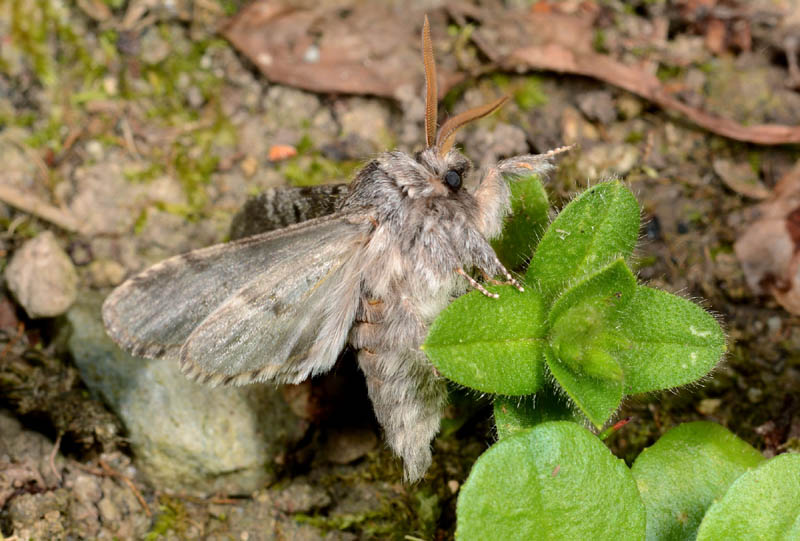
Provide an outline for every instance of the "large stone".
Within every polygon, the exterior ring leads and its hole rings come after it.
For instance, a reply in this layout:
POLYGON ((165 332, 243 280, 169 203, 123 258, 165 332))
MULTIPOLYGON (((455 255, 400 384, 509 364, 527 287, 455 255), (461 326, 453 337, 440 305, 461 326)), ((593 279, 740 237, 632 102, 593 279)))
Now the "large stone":
POLYGON ((273 465, 288 444, 300 438, 305 430, 305 424, 292 414, 274 386, 256 385, 240 388, 211 388, 188 380, 180 373, 176 362, 147 360, 133 357, 120 350, 106 335, 100 316, 102 296, 87 292, 66 315, 72 327, 69 348, 87 386, 104 399, 119 416, 127 428, 136 463, 152 482, 161 488, 190 491, 201 494, 224 493, 248 493, 274 480, 273 465))
POLYGON ((5 272, 7 286, 17 300, 31 318, 53 317, 64 314, 76 299, 78 277, 74 266, 69 257, 60 246, 52 232, 46 231, 26 242, 14 254, 5 272))

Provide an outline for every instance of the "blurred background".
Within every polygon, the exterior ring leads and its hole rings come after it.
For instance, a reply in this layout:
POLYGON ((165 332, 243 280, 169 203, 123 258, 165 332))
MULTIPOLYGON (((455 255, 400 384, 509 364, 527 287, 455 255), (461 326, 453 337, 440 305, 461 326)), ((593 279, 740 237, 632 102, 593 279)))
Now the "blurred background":
POLYGON ((612 175, 624 178, 637 195, 645 213, 636 267, 642 281, 698 301, 718 316, 729 336, 729 355, 711 377, 692 388, 634 398, 619 415, 633 420, 607 440, 616 454, 629 461, 671 426, 698 418, 718 421, 769 456, 788 449, 800 450, 800 166, 800 67, 800 7, 792 0, 643 0, 410 2, 234 0, 0 0, 0 484, 0 533, 8 539, 449 539, 453 533, 457 492, 475 458, 492 442, 489 402, 455 393, 434 452, 434 466, 420 484, 403 485, 400 464, 383 445, 357 369, 344 363, 329 377, 295 386, 210 390, 185 380, 173 365, 132 359, 113 346, 103 332, 98 309, 105 295, 128 276, 167 256, 227 240, 232 218, 249 197, 274 187, 346 182, 376 153, 395 148, 411 152, 423 146, 423 76, 419 38, 424 13, 429 15, 439 70, 440 119, 508 93, 512 99, 499 113, 465 128, 458 143, 478 167, 509 156, 575 144, 546 184, 555 210, 584 188, 612 175))

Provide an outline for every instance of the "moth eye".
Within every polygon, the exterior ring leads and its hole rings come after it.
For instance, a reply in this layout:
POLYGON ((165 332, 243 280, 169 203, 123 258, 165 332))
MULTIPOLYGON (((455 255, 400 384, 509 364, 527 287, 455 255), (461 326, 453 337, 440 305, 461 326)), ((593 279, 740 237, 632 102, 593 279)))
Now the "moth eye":
POLYGON ((462 179, 460 173, 452 169, 447 171, 444 177, 445 182, 451 189, 456 190, 460 188, 462 184, 462 179))

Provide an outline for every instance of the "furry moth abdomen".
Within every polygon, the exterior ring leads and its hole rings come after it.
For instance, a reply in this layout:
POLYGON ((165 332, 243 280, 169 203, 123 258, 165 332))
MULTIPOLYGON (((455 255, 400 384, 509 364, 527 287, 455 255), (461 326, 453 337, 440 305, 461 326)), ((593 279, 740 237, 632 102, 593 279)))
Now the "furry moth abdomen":
POLYGON ((381 154, 362 168, 348 190, 343 190, 332 214, 266 233, 171 258, 126 281, 108 297, 102 311, 108 334, 127 351, 140 356, 177 359, 185 375, 209 384, 244 384, 254 382, 296 383, 330 369, 347 343, 358 350, 358 363, 366 378, 370 398, 391 449, 404 460, 406 479, 418 480, 431 462, 430 444, 437 431, 446 397, 446 387, 420 349, 432 321, 448 302, 471 285, 488 294, 466 271, 478 268, 485 276, 498 276, 521 289, 498 259, 487 240, 499 234, 509 203, 508 179, 517 175, 548 172, 552 154, 519 156, 501 162, 483 172, 473 193, 464 188, 464 180, 472 173, 469 160, 452 147, 455 134, 464 124, 495 111, 506 99, 456 115, 437 130, 435 74, 427 19, 423 28, 423 46, 427 86, 426 147, 414 155, 394 151, 381 154))

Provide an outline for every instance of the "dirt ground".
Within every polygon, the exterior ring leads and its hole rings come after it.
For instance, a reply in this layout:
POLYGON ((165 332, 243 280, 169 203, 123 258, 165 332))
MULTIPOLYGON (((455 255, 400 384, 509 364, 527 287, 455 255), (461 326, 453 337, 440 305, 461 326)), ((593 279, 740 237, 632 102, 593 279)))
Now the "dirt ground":
MULTIPOLYGON (((607 176, 622 176, 640 199, 644 221, 636 266, 640 280, 699 302, 717 316, 728 334, 729 353, 711 376, 689 387, 627 399, 619 416, 633 419, 607 441, 615 453, 629 462, 672 426, 700 418, 721 423, 768 456, 800 448, 800 314, 784 299, 793 288, 792 277, 774 276, 757 291, 735 252, 736 241, 787 191, 773 190, 781 180, 797 193, 800 179, 792 170, 799 157, 796 135, 758 145, 759 125, 800 126, 800 94, 790 66, 800 18, 791 3, 724 0, 641 1, 509 2, 479 6, 502 14, 515 10, 561 17, 591 16, 590 51, 646 73, 674 100, 736 125, 707 123, 705 128, 664 100, 592 75, 526 69, 514 70, 488 55, 473 38, 493 23, 431 2, 412 2, 412 10, 434 12, 434 35, 444 72, 456 74, 440 106, 456 112, 506 93, 513 97, 500 113, 464 130, 460 145, 476 163, 575 143, 547 184, 555 209, 585 187, 607 176)), ((268 77, 223 27, 224 21, 244 7, 240 0, 33 0, 0 0, 0 271, 27 240, 51 230, 76 271, 76 297, 104 294, 130 274, 167 256, 227 239, 231 219, 249 197, 272 187, 346 181, 371 155, 388 148, 415 150, 423 141, 421 90, 389 97, 369 88, 362 94, 319 89, 295 73, 296 85, 268 77)), ((383 445, 358 372, 345 358, 330 378, 281 391, 298 420, 299 435, 277 456, 269 483, 252 493, 195 494, 153 484, 137 465, 125 423, 82 378, 70 349, 71 319, 63 316, 32 319, 8 291, 8 274, 0 292, 0 539, 451 539, 458 491, 476 457, 493 441, 490 401, 455 390, 428 475, 417 485, 403 485, 400 464, 383 445)), ((363 2, 330 2, 341 16, 375 16, 363 2)), ((418 47, 418 22, 411 35, 399 47, 418 47)), ((326 22, 311 29, 325 36, 326 22)), ((301 12, 314 3, 295 2, 301 12)))

